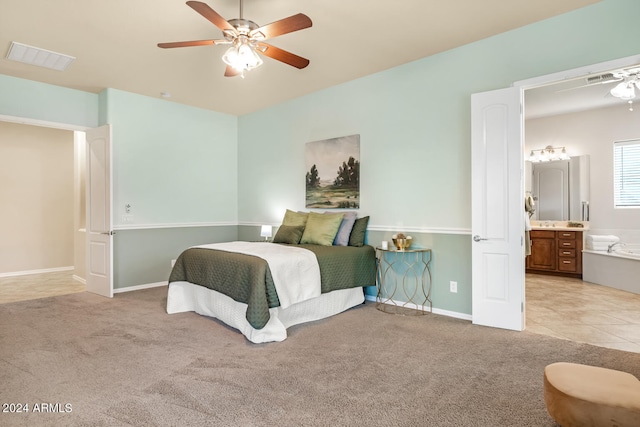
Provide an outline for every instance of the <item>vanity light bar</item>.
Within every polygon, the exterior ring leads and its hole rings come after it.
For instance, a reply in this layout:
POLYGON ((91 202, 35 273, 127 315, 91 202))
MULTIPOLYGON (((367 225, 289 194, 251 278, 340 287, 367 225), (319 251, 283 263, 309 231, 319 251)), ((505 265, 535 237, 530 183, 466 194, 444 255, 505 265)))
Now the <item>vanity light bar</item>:
POLYGON ((533 162, 538 162, 560 160, 568 160, 569 158, 565 147, 553 147, 549 145, 543 149, 532 150, 528 159, 533 162), (560 151, 558 154, 558 149, 560 151))

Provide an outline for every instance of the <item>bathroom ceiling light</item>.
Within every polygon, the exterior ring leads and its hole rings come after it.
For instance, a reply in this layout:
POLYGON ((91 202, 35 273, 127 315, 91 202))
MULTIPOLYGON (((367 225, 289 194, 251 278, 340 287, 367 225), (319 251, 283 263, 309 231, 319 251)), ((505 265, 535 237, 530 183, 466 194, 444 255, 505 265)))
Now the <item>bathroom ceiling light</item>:
POLYGON ((534 162, 539 162, 561 160, 568 160, 569 158, 565 147, 552 147, 550 144, 543 149, 539 149, 531 150, 529 158, 529 161, 534 162))

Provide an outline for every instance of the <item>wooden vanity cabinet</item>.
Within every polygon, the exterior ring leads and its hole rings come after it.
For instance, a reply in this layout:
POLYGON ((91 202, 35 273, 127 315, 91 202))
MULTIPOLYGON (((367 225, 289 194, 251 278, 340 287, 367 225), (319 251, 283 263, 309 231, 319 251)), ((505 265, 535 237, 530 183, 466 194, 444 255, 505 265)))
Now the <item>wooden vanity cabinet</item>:
POLYGON ((557 271, 557 260, 556 231, 551 231, 533 230, 530 232, 531 240, 531 254, 527 258, 527 269, 543 270, 548 271, 557 271))
POLYGON ((582 278, 582 251, 583 231, 577 231, 531 230, 530 234, 531 240, 531 255, 527 256, 526 265, 526 272, 531 273, 548 274, 568 276, 582 278))

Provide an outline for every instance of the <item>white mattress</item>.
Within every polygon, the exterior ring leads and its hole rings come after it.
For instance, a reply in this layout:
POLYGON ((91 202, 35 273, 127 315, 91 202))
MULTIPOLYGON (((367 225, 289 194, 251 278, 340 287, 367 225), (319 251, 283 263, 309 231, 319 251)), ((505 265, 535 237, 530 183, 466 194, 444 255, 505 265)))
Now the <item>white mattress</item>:
POLYGON ((248 322, 245 317, 247 305, 236 301, 225 295, 205 287, 187 282, 173 282, 169 285, 167 301, 167 310, 169 314, 192 311, 202 315, 217 318, 228 325, 237 329, 252 342, 259 343, 278 341, 282 341, 287 338, 287 328, 294 325, 317 320, 337 314, 359 304, 364 301, 364 293, 361 287, 338 290, 323 294, 315 298, 291 305, 285 309, 278 307, 270 309, 270 321, 261 329, 255 329, 248 322))

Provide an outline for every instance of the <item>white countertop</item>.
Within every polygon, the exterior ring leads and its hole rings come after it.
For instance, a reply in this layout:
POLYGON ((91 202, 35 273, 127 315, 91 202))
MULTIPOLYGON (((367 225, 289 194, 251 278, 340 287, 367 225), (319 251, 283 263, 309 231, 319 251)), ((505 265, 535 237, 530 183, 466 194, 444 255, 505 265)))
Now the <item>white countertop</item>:
POLYGON ((560 231, 589 231, 589 224, 586 222, 578 222, 583 224, 583 227, 572 227, 568 226, 568 221, 541 221, 531 220, 531 226, 532 230, 537 230, 560 231))
POLYGON ((532 226, 532 230, 556 231, 586 231, 590 230, 588 228, 559 226, 554 227, 552 226, 532 226))

